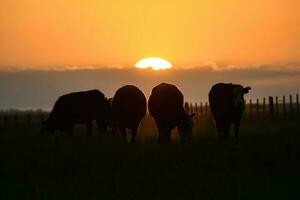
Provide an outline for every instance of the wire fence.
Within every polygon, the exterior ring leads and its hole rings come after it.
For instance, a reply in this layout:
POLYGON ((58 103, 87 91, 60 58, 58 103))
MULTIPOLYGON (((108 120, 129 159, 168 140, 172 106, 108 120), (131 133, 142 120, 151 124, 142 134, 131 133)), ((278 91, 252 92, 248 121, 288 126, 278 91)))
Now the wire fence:
MULTIPOLYGON (((285 96, 280 97, 276 96, 275 97, 271 96, 267 98, 258 99, 254 99, 245 100, 245 109, 243 118, 246 119, 258 120, 259 119, 266 118, 275 119, 295 117, 299 117, 300 112, 299 111, 299 95, 297 94, 294 96, 289 94, 288 98, 285 96)), ((208 102, 192 103, 186 101, 185 106, 186 111, 190 113, 196 113, 199 118, 206 118, 210 117, 210 108, 208 102)))
MULTIPOLYGON (((252 99, 246 100, 245 109, 243 117, 243 121, 244 120, 281 119, 300 118, 299 103, 299 95, 297 94, 294 96, 290 95, 281 97, 275 96, 276 97, 271 96, 267 98, 259 99, 252 99)), ((8 111, 0 111, 0 128, 20 128, 37 126, 41 126, 42 122, 49 116, 49 112, 40 110, 34 111, 27 111, 12 110, 8 111)), ((208 102, 196 102, 192 103, 187 101, 184 106, 188 113, 196 113, 196 121, 206 120, 210 120, 211 118, 210 108, 208 102)))

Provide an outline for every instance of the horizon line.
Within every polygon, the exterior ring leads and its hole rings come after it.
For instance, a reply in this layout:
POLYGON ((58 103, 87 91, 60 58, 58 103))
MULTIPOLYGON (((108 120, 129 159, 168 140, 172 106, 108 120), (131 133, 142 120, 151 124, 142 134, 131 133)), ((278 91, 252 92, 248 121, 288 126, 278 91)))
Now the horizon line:
MULTIPOLYGON (((256 64, 240 65, 219 65, 214 62, 208 62, 200 65, 176 67, 176 66, 169 69, 157 70, 156 73, 159 73, 165 71, 172 71, 177 70, 175 71, 188 70, 202 70, 221 71, 225 71, 248 70, 256 70, 275 71, 300 72, 300 63, 273 63, 275 64, 269 63, 256 64)), ((5 66, 1 65, 0 68, 0 72, 12 72, 35 71, 48 71, 59 72, 78 71, 82 71, 105 70, 127 70, 150 71, 155 71, 150 68, 139 69, 134 66, 109 65, 105 66, 101 65, 65 65, 31 66, 23 65, 16 66, 18 65, 5 66)))

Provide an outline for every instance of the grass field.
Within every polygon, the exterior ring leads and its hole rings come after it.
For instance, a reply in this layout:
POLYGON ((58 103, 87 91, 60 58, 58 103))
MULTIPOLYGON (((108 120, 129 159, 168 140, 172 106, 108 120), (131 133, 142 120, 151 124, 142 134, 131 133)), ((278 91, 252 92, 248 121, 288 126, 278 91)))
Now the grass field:
POLYGON ((241 136, 239 140, 232 138, 228 140, 220 140, 212 123, 206 120, 198 120, 194 132, 194 138, 192 142, 187 144, 181 144, 176 135, 170 145, 158 144, 156 140, 156 130, 153 122, 147 118, 143 122, 139 134, 137 144, 133 145, 122 144, 120 135, 105 134, 100 135, 95 132, 91 137, 85 136, 83 127, 78 127, 72 137, 61 134, 42 136, 38 134, 39 126, 12 128, 1 129, 0 138, 1 175, 0 184, 0 199, 300 199, 300 119, 280 120, 266 120, 244 121, 241 126, 241 136))

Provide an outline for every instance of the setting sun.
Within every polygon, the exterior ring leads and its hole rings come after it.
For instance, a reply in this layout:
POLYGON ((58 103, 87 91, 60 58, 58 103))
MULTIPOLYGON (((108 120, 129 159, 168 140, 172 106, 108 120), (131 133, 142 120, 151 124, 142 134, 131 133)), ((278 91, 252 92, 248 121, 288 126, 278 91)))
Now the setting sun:
POLYGON ((146 58, 141 60, 135 64, 135 67, 143 69, 151 67, 154 70, 163 70, 172 68, 172 67, 171 63, 164 59, 155 57, 150 57, 152 58, 146 58))

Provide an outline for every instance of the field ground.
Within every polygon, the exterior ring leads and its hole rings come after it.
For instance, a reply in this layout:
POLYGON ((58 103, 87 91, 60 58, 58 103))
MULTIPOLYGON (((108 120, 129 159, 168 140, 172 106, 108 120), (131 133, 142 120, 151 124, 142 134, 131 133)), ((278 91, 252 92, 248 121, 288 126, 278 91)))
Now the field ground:
POLYGON ((155 130, 151 120, 145 119, 139 133, 137 144, 133 145, 122 145, 120 135, 105 134, 100 135, 95 132, 91 137, 85 136, 83 128, 78 127, 72 138, 62 134, 42 136, 38 134, 39 126, 0 129, 0 155, 1 159, 0 172, 0 199, 300 199, 300 119, 271 120, 244 121, 241 126, 241 136, 239 140, 232 138, 228 140, 219 140, 216 131, 211 122, 199 120, 195 129, 194 139, 191 143, 183 144, 179 142, 178 137, 174 137, 171 145, 157 144, 155 130))

